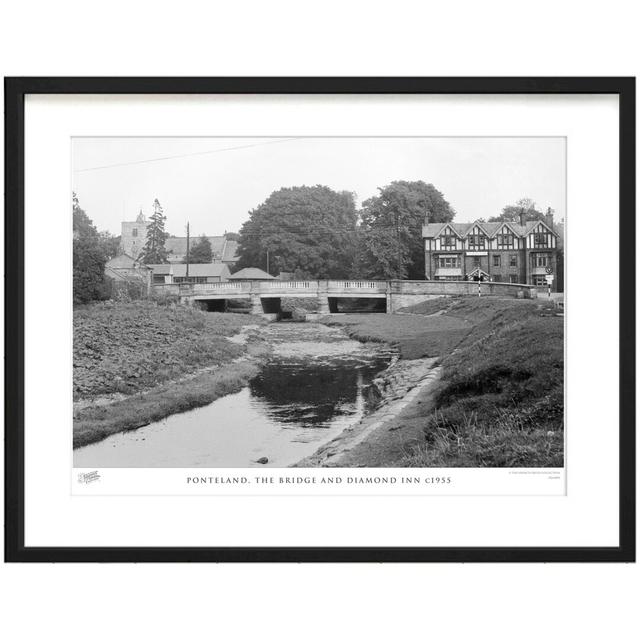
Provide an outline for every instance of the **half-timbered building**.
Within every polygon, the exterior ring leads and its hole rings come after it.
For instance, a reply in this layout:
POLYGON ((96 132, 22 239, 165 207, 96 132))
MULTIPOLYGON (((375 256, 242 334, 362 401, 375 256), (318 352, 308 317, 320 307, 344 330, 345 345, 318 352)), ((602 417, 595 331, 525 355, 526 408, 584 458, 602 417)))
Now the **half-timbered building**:
POLYGON ((425 251, 425 278, 432 280, 483 280, 547 286, 545 276, 554 275, 552 290, 558 291, 559 254, 561 235, 554 225, 552 215, 547 215, 545 220, 514 222, 428 223, 423 226, 423 235, 425 251))

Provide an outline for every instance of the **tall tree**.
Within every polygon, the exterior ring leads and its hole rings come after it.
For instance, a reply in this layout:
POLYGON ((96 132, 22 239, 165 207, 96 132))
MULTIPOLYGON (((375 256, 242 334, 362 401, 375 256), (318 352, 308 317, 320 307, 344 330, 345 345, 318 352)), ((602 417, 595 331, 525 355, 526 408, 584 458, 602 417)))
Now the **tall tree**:
POLYGON ((81 208, 77 197, 74 192, 72 201, 73 221, 73 298, 75 303, 84 303, 107 298, 107 292, 104 277, 104 269, 107 259, 99 234, 86 212, 81 208))
POLYGON ((424 279, 424 246, 422 236, 422 227, 425 222, 447 222, 453 219, 455 212, 441 192, 436 189, 433 184, 428 184, 423 181, 395 181, 379 190, 380 194, 363 202, 361 214, 362 224, 360 255, 360 277, 390 279, 424 279))
POLYGON ((292 272, 303 278, 337 278, 350 276, 354 248, 357 217, 354 194, 344 191, 338 193, 325 185, 283 188, 272 193, 266 201, 250 212, 250 218, 240 229, 238 253, 240 257, 236 268, 257 267, 266 270, 276 274, 280 271, 292 272))
MULTIPOLYGON (((203 264, 212 262, 213 257, 211 244, 207 236, 203 234, 198 241, 191 246, 189 254, 189 263, 194 264, 203 264)), ((186 264, 186 255, 183 261, 186 264)))
POLYGON ((165 226, 166 216, 163 215, 163 210, 158 200, 159 199, 155 199, 153 205, 154 211, 150 218, 150 222, 147 228, 146 239, 146 243, 143 248, 140 255, 140 260, 146 264, 160 264, 168 262, 168 253, 165 247, 165 242, 169 235, 165 230, 165 226))
POLYGON ((502 213, 498 216, 490 217, 488 222, 500 222, 505 221, 510 222, 519 223, 522 215, 524 216, 524 221, 537 220, 544 220, 545 217, 543 212, 537 209, 536 203, 531 198, 520 198, 515 204, 507 205, 503 208, 502 213))
POLYGON ((108 261, 121 253, 120 246, 121 238, 120 236, 116 236, 107 231, 101 231, 99 235, 100 242, 106 257, 108 261))

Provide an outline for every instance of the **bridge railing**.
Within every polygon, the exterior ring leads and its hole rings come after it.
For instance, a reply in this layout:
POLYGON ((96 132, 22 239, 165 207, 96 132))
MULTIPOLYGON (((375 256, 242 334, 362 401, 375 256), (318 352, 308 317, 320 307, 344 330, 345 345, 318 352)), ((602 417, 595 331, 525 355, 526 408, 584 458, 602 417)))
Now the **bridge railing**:
POLYGON ((317 281, 270 281, 260 283, 260 288, 275 289, 294 289, 317 290, 318 286, 317 281))
POLYGON ((195 293, 216 292, 228 292, 237 293, 245 291, 248 292, 251 290, 251 282, 213 282, 211 283, 180 283, 180 293, 187 293, 191 292, 195 293))
POLYGON ((330 280, 327 282, 328 292, 351 292, 360 294, 371 293, 384 293, 387 289, 387 281, 348 280, 330 280))
POLYGON ((369 281, 360 281, 338 280, 329 280, 328 284, 330 288, 360 289, 377 289, 381 286, 385 288, 386 284, 385 282, 369 281))

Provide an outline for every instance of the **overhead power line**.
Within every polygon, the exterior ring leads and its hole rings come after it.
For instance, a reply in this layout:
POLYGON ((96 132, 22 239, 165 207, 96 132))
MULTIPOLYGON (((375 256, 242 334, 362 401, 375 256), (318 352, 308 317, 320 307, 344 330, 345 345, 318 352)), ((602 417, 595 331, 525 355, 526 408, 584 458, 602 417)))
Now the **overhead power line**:
POLYGON ((78 169, 74 169, 74 173, 86 172, 119 167, 136 165, 190 157, 213 154, 262 146, 287 142, 304 139, 301 137, 292 137, 265 142, 211 150, 153 158, 143 160, 112 164, 78 169))

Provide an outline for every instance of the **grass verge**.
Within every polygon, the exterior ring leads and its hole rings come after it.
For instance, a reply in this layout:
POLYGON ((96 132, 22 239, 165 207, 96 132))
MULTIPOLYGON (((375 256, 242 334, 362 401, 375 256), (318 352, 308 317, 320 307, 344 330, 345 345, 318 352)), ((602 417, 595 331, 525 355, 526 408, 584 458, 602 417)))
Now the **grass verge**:
POLYGON ((442 356, 453 350, 456 346, 472 328, 472 323, 467 319, 452 316, 448 317, 440 316, 426 317, 419 315, 366 314, 346 314, 326 316, 320 320, 327 325, 343 327, 349 336, 362 342, 386 342, 398 348, 401 359, 413 359, 442 356))
POLYGON ((546 302, 496 299, 461 298, 453 301, 439 318, 455 317, 473 320, 473 328, 460 342, 455 350, 441 359, 442 375, 434 389, 404 417, 407 421, 422 420, 423 439, 400 460, 400 466, 441 467, 555 467, 563 466, 563 378, 564 374, 563 321, 546 302))

